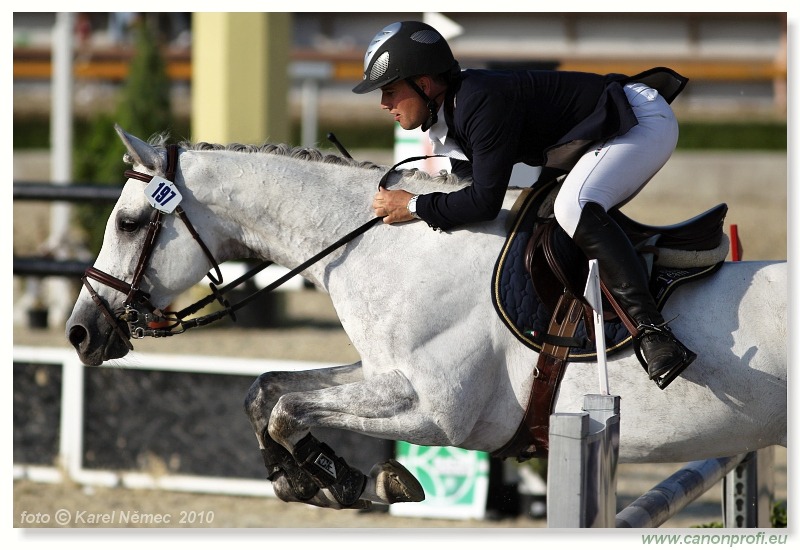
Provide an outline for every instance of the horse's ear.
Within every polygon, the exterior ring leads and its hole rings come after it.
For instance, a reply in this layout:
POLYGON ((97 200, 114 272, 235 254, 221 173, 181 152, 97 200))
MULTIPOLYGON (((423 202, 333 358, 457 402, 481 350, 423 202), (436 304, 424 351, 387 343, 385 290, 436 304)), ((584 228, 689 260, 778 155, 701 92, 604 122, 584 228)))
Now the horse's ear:
POLYGON ((115 129, 127 149, 135 164, 141 165, 154 171, 160 165, 160 158, 158 153, 155 148, 138 138, 126 132, 117 124, 115 124, 115 129))

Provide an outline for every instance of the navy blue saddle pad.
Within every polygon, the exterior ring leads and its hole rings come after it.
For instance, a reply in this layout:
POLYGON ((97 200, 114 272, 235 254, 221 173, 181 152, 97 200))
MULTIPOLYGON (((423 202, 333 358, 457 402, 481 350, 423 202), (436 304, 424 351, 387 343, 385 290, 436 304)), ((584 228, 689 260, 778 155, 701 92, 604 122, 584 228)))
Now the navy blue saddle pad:
MULTIPOLYGON (((528 191, 508 234, 506 241, 496 262, 492 278, 492 298, 495 309, 503 322, 522 343, 537 352, 541 351, 542 337, 546 334, 552 314, 543 304, 537 295, 524 261, 526 248, 536 226, 538 209, 553 187, 545 186, 528 191)), ((711 266, 685 269, 654 267, 650 280, 650 289, 659 308, 663 307, 673 290, 683 283, 707 276, 718 270, 722 262, 711 266)), ((620 319, 605 321, 604 329, 607 355, 611 355, 624 349, 632 343, 632 337, 620 319)), ((587 337, 587 331, 582 319, 577 328, 575 339, 582 345, 569 348, 570 361, 596 361, 595 343, 587 337)))

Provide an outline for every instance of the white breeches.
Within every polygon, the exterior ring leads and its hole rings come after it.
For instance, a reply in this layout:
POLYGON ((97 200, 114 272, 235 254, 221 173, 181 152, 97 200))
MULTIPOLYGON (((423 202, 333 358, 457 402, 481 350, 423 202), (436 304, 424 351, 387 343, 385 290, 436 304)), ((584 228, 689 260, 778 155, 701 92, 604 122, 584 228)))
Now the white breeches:
POLYGON ((555 201, 554 211, 557 222, 572 237, 579 222, 583 206, 588 202, 598 203, 606 210, 623 204, 635 196, 668 160, 676 147, 678 136, 678 125, 671 107, 655 90, 642 84, 634 83, 623 87, 639 123, 625 134, 604 142, 598 142, 585 153, 567 176, 555 201))

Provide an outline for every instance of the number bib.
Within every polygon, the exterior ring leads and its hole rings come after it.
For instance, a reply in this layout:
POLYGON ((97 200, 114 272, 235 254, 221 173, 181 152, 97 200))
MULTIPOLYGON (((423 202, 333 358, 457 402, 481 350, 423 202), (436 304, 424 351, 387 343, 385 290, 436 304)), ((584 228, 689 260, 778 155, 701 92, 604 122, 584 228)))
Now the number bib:
POLYGON ((148 185, 146 186, 144 191, 148 201, 153 207, 165 213, 172 213, 176 207, 180 204, 182 197, 173 182, 158 176, 154 176, 148 185))

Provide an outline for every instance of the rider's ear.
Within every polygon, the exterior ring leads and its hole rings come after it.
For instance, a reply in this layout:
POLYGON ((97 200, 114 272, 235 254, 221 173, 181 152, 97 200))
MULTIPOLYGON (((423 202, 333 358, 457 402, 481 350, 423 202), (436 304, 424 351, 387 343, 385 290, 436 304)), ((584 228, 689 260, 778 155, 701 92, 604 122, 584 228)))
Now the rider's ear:
POLYGON ((433 82, 431 77, 427 75, 422 75, 419 79, 417 83, 420 88, 426 95, 430 96, 431 94, 432 86, 433 82))
POLYGON ((423 78, 425 79, 425 93, 430 97, 433 93, 433 77, 429 75, 425 75, 423 78))

